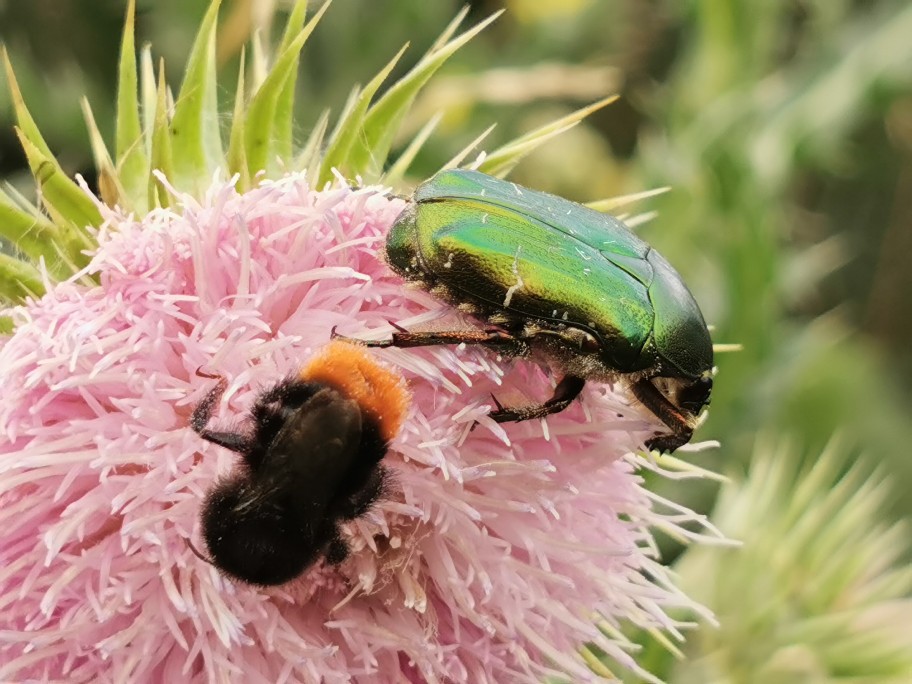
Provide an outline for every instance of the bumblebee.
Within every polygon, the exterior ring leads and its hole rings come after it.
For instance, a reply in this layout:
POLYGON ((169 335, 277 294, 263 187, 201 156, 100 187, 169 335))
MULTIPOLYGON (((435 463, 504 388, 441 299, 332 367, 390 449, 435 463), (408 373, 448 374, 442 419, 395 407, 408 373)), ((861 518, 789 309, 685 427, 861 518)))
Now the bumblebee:
POLYGON ((229 475, 218 480, 208 493, 201 513, 204 541, 212 564, 228 576, 247 583, 264 586, 281 584, 296 578, 323 556, 329 564, 339 564, 350 552, 340 532, 340 524, 363 515, 383 495, 389 475, 381 463, 407 412, 410 398, 401 377, 378 364, 364 347, 336 340, 325 347, 301 372, 259 393, 250 411, 250 427, 243 431, 224 431, 208 428, 210 419, 228 384, 222 377, 194 409, 189 425, 203 439, 240 454, 241 458, 229 475))

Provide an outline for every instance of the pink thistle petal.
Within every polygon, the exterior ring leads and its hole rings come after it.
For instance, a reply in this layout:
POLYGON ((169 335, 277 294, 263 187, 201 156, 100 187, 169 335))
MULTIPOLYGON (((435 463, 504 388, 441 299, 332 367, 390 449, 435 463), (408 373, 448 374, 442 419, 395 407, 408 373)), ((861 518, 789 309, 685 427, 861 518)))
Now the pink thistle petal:
POLYGON ((0 349, 4 402, 0 409, 0 680, 134 681, 361 682, 536 682, 561 672, 575 681, 598 680, 576 652, 590 641, 636 671, 628 645, 599 631, 596 621, 678 630, 665 611, 679 606, 702 611, 674 589, 655 556, 650 525, 703 524, 680 509, 659 514, 635 472, 633 451, 652 427, 651 419, 605 386, 588 387, 581 402, 547 421, 499 426, 486 417, 494 395, 506 404, 547 397, 554 381, 532 362, 499 360, 487 350, 448 348, 378 350, 376 357, 404 374, 414 395, 411 413, 385 461, 394 473, 393 492, 362 518, 345 526, 353 556, 336 568, 319 563, 297 581, 269 590, 232 583, 193 554, 186 541, 199 540, 198 514, 206 490, 236 459, 231 453, 202 441, 187 425, 192 407, 212 385, 197 368, 222 373, 230 383, 218 412, 222 421, 241 421, 258 391, 303 365, 328 339, 334 325, 345 335, 380 338, 392 333, 390 322, 413 329, 466 324, 454 311, 421 290, 405 286, 377 256, 387 230, 405 204, 375 188, 312 191, 301 176, 290 176, 239 195, 230 183, 216 183, 200 202, 181 194, 173 210, 156 210, 139 220, 105 209, 106 221, 89 271, 101 280, 96 288, 68 281, 13 313, 18 326, 0 349))

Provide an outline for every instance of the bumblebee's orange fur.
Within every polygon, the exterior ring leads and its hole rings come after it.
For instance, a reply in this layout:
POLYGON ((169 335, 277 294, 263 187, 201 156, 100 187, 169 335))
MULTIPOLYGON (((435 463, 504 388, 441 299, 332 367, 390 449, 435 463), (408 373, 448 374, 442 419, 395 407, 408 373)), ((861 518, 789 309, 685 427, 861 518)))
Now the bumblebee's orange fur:
POLYGON ((409 393, 400 376, 378 363, 374 356, 363 346, 341 341, 332 341, 318 352, 301 371, 300 376, 303 380, 318 382, 332 386, 357 403, 366 414, 378 423, 382 438, 390 442, 399 431, 409 406, 409 393))

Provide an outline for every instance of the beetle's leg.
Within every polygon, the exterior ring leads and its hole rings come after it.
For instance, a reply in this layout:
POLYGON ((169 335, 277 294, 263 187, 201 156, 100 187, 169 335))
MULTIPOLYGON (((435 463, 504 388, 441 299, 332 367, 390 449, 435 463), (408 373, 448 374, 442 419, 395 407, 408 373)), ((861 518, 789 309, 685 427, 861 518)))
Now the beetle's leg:
POLYGON ((409 332, 401 328, 387 340, 363 340, 347 337, 337 334, 334 327, 331 334, 332 339, 338 339, 371 347, 383 348, 392 347, 412 347, 444 345, 472 344, 485 346, 497 350, 503 350, 520 356, 528 351, 528 345, 525 341, 502 329, 492 327, 481 330, 471 329, 446 331, 409 332))
POLYGON ((585 385, 585 380, 575 376, 567 375, 555 387, 552 397, 544 403, 512 408, 503 408, 498 404, 498 409, 490 413, 489 417, 499 423, 504 422, 516 422, 539 418, 562 411, 579 395, 585 385))
POLYGON ((215 406, 220 400, 227 387, 227 380, 222 376, 215 376, 197 371, 197 374, 203 377, 217 377, 218 381, 214 388, 208 392, 196 406, 191 416, 190 423, 191 428, 204 439, 235 452, 244 453, 248 448, 248 441, 246 436, 240 433, 210 430, 206 428, 215 406))
POLYGON ((659 434, 645 441, 648 449, 671 453, 689 441, 693 433, 692 420, 669 400, 648 378, 643 378, 630 385, 631 390, 637 400, 647 408, 672 430, 672 434, 659 434))

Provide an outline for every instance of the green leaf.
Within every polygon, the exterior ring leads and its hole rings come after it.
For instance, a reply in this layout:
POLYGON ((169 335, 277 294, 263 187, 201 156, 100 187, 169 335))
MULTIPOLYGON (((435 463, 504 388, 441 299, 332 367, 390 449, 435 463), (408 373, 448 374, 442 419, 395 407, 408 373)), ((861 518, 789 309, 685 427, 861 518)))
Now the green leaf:
POLYGON ((120 183, 112 160, 97 125, 90 105, 86 97, 81 98, 81 104, 89 135, 97 177, 99 193, 103 202, 109 206, 126 205, 123 189, 120 183))
POLYGON ((57 253, 53 245, 59 240, 59 228, 36 210, 29 211, 19 205, 5 193, 0 190, 0 236, 11 244, 20 252, 36 263, 42 257, 50 264, 52 260, 56 261, 57 253))
POLYGON ((319 172, 322 143, 327 130, 330 113, 328 109, 322 112, 297 158, 294 163, 293 168, 305 171, 308 180, 312 185, 319 172))
POLYGON ((291 46, 302 29, 305 23, 308 0, 296 0, 288 17, 278 49, 277 53, 282 53, 291 46))
MULTIPOLYGON (((140 51, 140 91, 143 138, 145 153, 149 158, 152 153, 152 134, 158 109, 158 86, 151 51, 151 46, 147 44, 140 51)), ((144 181, 148 183, 148 176, 144 181)))
POLYGON ((45 290, 40 272, 33 266, 21 260, 6 254, 0 253, 0 298, 9 302, 20 303, 30 296, 36 297, 44 294, 45 290))
POLYGON ((244 144, 244 125, 246 113, 245 75, 246 50, 242 47, 239 62, 239 68, 232 121, 229 139, 229 144, 226 157, 229 173, 239 175, 238 190, 249 189, 251 180, 246 157, 246 150, 244 144))
POLYGON ((668 185, 650 190, 613 197, 586 203, 588 207, 600 212, 610 212, 618 208, 650 198, 664 194, 672 190, 668 185))
POLYGON ((355 142, 363 133, 364 118, 373 97, 408 47, 407 43, 368 84, 358 92, 357 98, 347 107, 334 130, 323 158, 318 183, 322 184, 331 180, 333 167, 339 169, 344 175, 353 176, 365 172, 369 169, 353 164, 349 154, 355 142))
POLYGON ((117 175, 123 191, 121 202, 125 209, 135 209, 141 213, 147 211, 148 195, 149 161, 147 156, 142 134, 138 93, 138 77, 134 35, 135 13, 135 0, 129 0, 122 39, 118 73, 117 108, 116 117, 115 152, 117 175))
POLYGON ((458 167, 467 156, 483 142, 496 126, 496 124, 492 124, 446 163, 440 168, 443 170, 458 167))
POLYGON ((503 177, 525 156, 549 140, 577 125, 583 118, 617 100, 619 96, 613 95, 596 102, 549 123, 522 136, 487 154, 484 159, 475 167, 479 170, 494 176, 503 177))
POLYGON ((202 21, 189 57, 185 74, 176 103, 170 130, 172 145, 174 176, 168 176, 176 187, 190 191, 202 191, 201 183, 208 183, 213 171, 224 162, 219 133, 219 123, 215 66, 215 35, 220 0, 213 0, 202 21))
MULTIPOLYGON (((501 15, 499 11, 454 39, 441 46, 436 44, 411 71, 389 88, 376 104, 371 107, 366 116, 363 128, 364 134, 357 142, 350 155, 349 162, 354 168, 362 169, 365 176, 379 176, 400 125, 419 91, 442 65, 459 49, 501 15)), ((446 29, 445 34, 455 30, 455 21, 446 29)))
POLYGON ((141 135, 140 117, 138 95, 138 80, 134 33, 135 15, 135 0, 129 0, 122 38, 118 74, 116 133, 116 141, 115 152, 118 159, 125 157, 134 146, 141 135))
MULTIPOLYGON (((333 132, 331 135, 335 135, 342 122, 349 119, 359 99, 360 87, 357 85, 350 91, 333 132)), ((321 150, 317 150, 317 169, 315 174, 311 177, 311 181, 316 188, 321 186, 320 176, 324 167, 324 156, 321 150)), ((328 180, 332 181, 332 175, 328 180)), ((327 182, 324 179, 323 183, 327 182)))
POLYGON ((267 49, 263 44, 263 37, 261 33, 257 32, 250 39, 250 61, 249 72, 246 78, 248 85, 249 93, 254 94, 259 91, 269 74, 269 58, 267 53, 267 49))
POLYGON ((527 155, 548 141, 559 136, 576 126, 580 122, 575 122, 552 130, 535 138, 523 140, 518 139, 500 147, 488 154, 481 156, 477 165, 472 165, 473 168, 493 176, 503 178, 527 155))
POLYGON ((468 14, 471 8, 468 4, 463 6, 437 38, 428 50, 428 54, 432 53, 442 48, 453 36, 468 14))
POLYGON ((89 248, 92 242, 85 227, 99 225, 101 221, 100 213, 90 197, 63 170, 49 149, 25 104, 5 48, 0 45, 0 57, 4 64, 12 101, 18 124, 16 132, 27 158, 31 172, 38 185, 42 205, 58 228, 53 235, 46 232, 40 237, 49 241, 38 250, 47 260, 49 268, 54 275, 67 276, 88 262, 82 250, 89 248))
MULTIPOLYGON (((291 160, 293 153, 294 105, 299 60, 298 56, 277 98, 275 117, 275 156, 284 160, 291 160)), ((297 0, 294 5, 288 18, 278 50, 279 55, 294 43, 295 36, 302 30, 306 18, 307 0, 297 0)))
POLYGON ((31 171, 39 187, 42 203, 56 224, 70 226, 73 231, 81 235, 89 245, 86 226, 98 226, 101 222, 101 216, 96 206, 82 188, 69 178, 53 157, 47 157, 36 144, 31 141, 22 130, 17 127, 16 132, 28 160, 31 171))
MULTIPOLYGON (((160 63, 155 113, 155 117, 152 130, 151 169, 160 171, 169 179, 173 178, 173 168, 171 140, 168 113, 168 94, 165 79, 164 63, 160 63)), ((151 177, 149 188, 150 196, 149 200, 150 206, 170 206, 170 193, 157 178, 151 177)))
POLYGON ((256 91, 249 105, 245 125, 245 138, 246 154, 249 170, 252 175, 269 168, 275 155, 276 125, 276 113, 288 79, 293 71, 296 71, 301 50, 333 0, 328 0, 280 54, 276 62, 256 91))
POLYGON ((395 188, 400 185, 412 162, 424 144, 442 120, 442 112, 438 112, 422 127, 395 162, 382 177, 382 182, 395 188))
POLYGON ((8 87, 18 128, 22 133, 31 143, 37 150, 43 158, 50 159, 55 157, 43 138, 37 125, 26 106, 5 46, 0 43, 0 58, 3 62, 6 73, 8 87))

